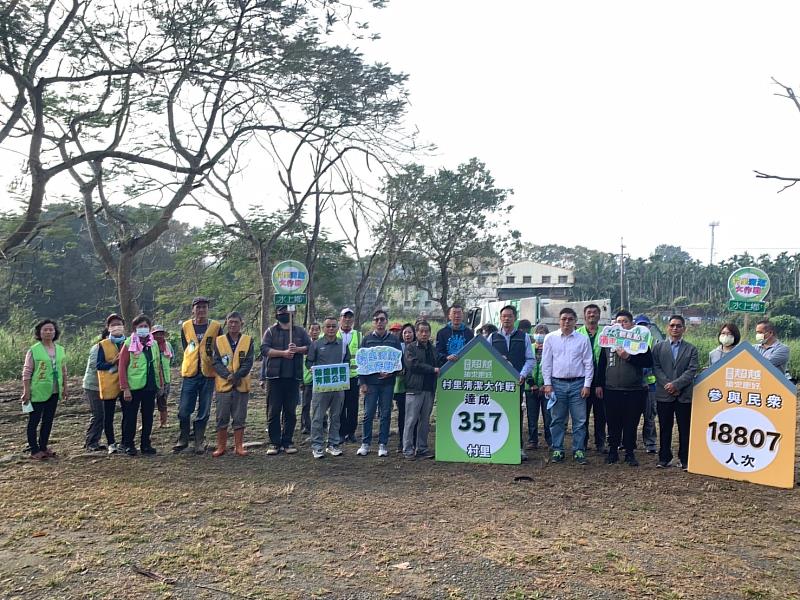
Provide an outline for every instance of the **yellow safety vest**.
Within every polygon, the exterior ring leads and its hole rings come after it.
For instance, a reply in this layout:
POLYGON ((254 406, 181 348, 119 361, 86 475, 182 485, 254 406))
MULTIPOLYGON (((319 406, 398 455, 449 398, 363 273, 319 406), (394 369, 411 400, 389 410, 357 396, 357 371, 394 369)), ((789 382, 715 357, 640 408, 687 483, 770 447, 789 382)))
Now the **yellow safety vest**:
MULTIPOLYGON (((104 400, 114 400, 121 394, 118 371, 111 372, 108 370, 97 370, 100 398, 104 400)), ((103 350, 106 362, 111 362, 119 354, 119 350, 114 342, 107 338, 100 342, 100 345, 103 350)))
MULTIPOLYGON (((225 365, 232 374, 238 371, 240 364, 246 356, 251 343, 251 337, 243 334, 240 336, 235 349, 231 348, 227 335, 221 335, 216 338, 216 348, 225 365)), ((232 383, 221 377, 217 374, 215 377, 215 391, 224 393, 232 391, 233 387, 232 383)), ((240 392, 250 392, 250 377, 249 373, 239 382, 235 389, 240 392)))
POLYGON ((181 377, 195 377, 198 373, 198 362, 200 362, 202 374, 207 377, 214 377, 215 373, 212 365, 213 355, 213 344, 216 337, 220 334, 221 326, 217 321, 210 320, 201 345, 198 340, 192 320, 188 320, 183 323, 182 329, 187 345, 184 350, 181 369, 181 377))

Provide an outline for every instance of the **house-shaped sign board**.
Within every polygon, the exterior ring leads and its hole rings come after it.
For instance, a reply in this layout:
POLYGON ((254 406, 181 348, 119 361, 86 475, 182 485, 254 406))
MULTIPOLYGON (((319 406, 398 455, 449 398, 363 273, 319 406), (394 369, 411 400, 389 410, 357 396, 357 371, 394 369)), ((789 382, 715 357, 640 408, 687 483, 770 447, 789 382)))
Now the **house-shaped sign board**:
POLYGON ((456 361, 447 363, 440 372, 437 382, 437 415, 435 457, 437 461, 517 464, 521 463, 520 446, 520 395, 517 371, 481 336, 476 336, 459 353, 456 361))
POLYGON ((738 347, 703 373, 696 379, 693 391, 688 470, 695 473, 791 489, 794 485, 797 400, 795 386, 748 342, 742 342, 738 347))

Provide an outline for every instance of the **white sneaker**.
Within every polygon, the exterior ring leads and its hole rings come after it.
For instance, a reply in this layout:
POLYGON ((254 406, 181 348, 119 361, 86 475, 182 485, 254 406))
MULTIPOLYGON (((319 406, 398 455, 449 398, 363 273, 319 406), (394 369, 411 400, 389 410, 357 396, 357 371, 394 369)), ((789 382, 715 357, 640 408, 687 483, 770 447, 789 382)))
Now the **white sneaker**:
POLYGON ((324 458, 324 451, 320 449, 312 449, 312 454, 313 458, 318 459, 324 458))
POLYGON ((117 452, 118 450, 118 445, 116 444, 109 444, 107 450, 108 454, 113 454, 117 452))
POLYGON ((329 446, 325 449, 327 453, 333 456, 341 456, 342 454, 342 450, 337 446, 329 446))
POLYGON ((388 457, 389 453, 387 448, 385 444, 381 444, 379 445, 378 456, 381 457, 388 457))
POLYGON ((369 454, 370 448, 369 444, 363 443, 362 444, 358 450, 357 450, 356 454, 360 456, 365 456, 369 454))

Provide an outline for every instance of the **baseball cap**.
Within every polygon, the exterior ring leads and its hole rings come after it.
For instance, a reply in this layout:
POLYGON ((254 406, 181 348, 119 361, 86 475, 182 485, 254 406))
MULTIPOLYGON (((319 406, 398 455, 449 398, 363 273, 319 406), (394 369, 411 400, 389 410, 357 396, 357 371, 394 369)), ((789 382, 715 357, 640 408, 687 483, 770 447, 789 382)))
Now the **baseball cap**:
POLYGON ((162 332, 166 333, 166 331, 162 325, 154 325, 151 329, 151 334, 157 333, 158 332, 162 332))
POLYGON ((344 307, 340 312, 340 316, 344 316, 348 314, 354 315, 354 311, 350 308, 348 307, 344 307))
POLYGON ((389 331, 398 331, 402 330, 402 324, 398 322, 394 322, 388 327, 389 331))
POLYGON ((192 306, 193 307, 198 304, 203 303, 211 305, 211 299, 207 297, 203 296, 198 296, 193 298, 191 307, 192 306))
POLYGON ((641 314, 634 317, 634 324, 637 325, 650 325, 651 323, 650 319, 645 315, 641 314))
POLYGON ((283 312, 288 311, 288 305, 283 304, 281 305, 276 305, 275 308, 276 313, 279 312, 283 312))
POLYGON ((108 326, 111 321, 116 319, 122 321, 123 323, 125 322, 122 316, 116 313, 112 313, 107 317, 105 322, 107 326, 108 326))

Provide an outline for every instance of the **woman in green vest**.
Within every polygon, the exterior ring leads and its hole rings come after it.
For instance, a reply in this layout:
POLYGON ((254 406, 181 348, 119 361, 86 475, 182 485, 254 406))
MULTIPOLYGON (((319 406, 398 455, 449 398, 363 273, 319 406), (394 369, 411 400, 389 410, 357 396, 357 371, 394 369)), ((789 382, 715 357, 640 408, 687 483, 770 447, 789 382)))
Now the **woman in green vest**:
POLYGON ((141 454, 156 454, 157 450, 151 446, 151 438, 156 395, 163 386, 161 371, 161 357, 158 345, 151 333, 151 319, 145 315, 140 315, 133 320, 132 325, 133 332, 123 345, 119 360, 119 377, 120 387, 123 393, 122 412, 122 443, 125 453, 130 456, 135 456, 137 452, 134 441, 138 414, 140 410, 142 418, 141 441, 141 454))
POLYGON ((28 413, 27 435, 31 459, 42 460, 56 456, 55 452, 47 448, 58 401, 67 398, 66 377, 66 354, 64 348, 54 342, 59 338, 60 332, 55 321, 49 319, 45 319, 36 324, 34 332, 37 341, 26 354, 23 370, 23 390, 22 397, 23 411, 28 413))

